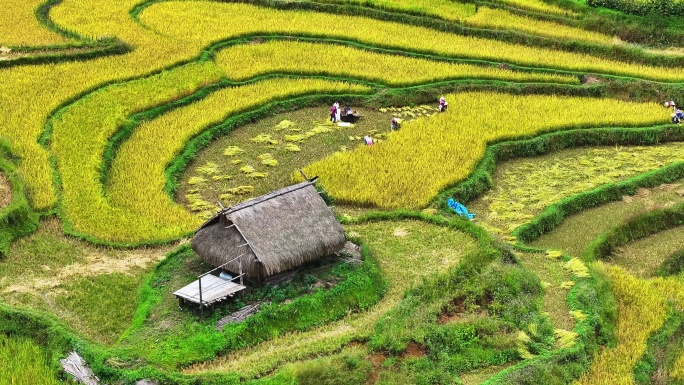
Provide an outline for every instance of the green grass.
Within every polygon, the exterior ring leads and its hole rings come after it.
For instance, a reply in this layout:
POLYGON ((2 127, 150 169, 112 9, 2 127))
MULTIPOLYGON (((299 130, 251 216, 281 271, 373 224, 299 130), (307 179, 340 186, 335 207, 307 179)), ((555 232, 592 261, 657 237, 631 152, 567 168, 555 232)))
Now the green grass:
POLYGON ((479 384, 498 372, 511 365, 503 365, 501 366, 493 366, 482 369, 475 370, 459 375, 459 379, 463 385, 475 385, 479 384))
POLYGON ((0 267, 3 277, 16 277, 26 272, 40 268, 49 271, 82 260, 83 248, 78 246, 85 245, 71 238, 62 236, 59 222, 55 218, 42 221, 40 230, 27 237, 18 240, 12 245, 9 253, 6 258, 0 261, 0 267))
POLYGON ((684 227, 679 227, 663 231, 645 238, 641 239, 619 248, 610 258, 611 263, 619 265, 625 268, 632 274, 638 277, 645 278, 655 276, 659 267, 667 257, 679 250, 684 249, 684 227))
POLYGON ((42 221, 40 229, 36 233, 16 241, 5 258, 0 261, 0 300, 11 305, 46 311, 55 315, 67 324, 77 329, 85 336, 106 344, 114 344, 121 332, 127 328, 136 307, 137 291, 144 277, 171 247, 125 250, 118 250, 97 247, 63 234, 59 222, 51 218, 42 221))
POLYGON ((71 315, 77 321, 71 325, 79 330, 88 330, 84 334, 96 337, 106 343, 114 343, 118 337, 129 325, 137 307, 135 294, 141 282, 141 276, 140 271, 132 274, 124 274, 116 273, 79 278, 63 286, 64 292, 56 297, 55 304, 71 315))
POLYGON ((520 253, 519 258, 524 266, 529 269, 540 278, 545 289, 543 300, 542 309, 547 312, 555 328, 571 331, 574 327, 575 323, 569 312, 570 310, 566 299, 568 291, 560 286, 565 282, 572 281, 572 274, 563 268, 561 260, 553 259, 548 258, 545 253, 520 253))
POLYGON ((344 226, 350 236, 360 238, 367 243, 372 254, 377 260, 381 271, 388 281, 389 285, 386 293, 380 302, 366 311, 359 313, 352 313, 340 320, 303 332, 290 333, 273 340, 224 355, 212 361, 198 364, 189 368, 187 373, 199 373, 217 371, 223 372, 234 371, 247 378, 251 378, 264 373, 269 373, 282 365, 300 360, 334 353, 351 342, 368 339, 374 332, 375 325, 386 313, 400 302, 407 289, 421 284, 425 278, 443 273, 457 265, 465 253, 475 250, 476 244, 472 236, 445 227, 412 220, 376 222, 344 226))
POLYGON ((457 265, 462 255, 467 252, 474 250, 475 245, 472 238, 462 233, 445 227, 414 221, 389 221, 345 226, 347 233, 352 235, 356 233, 360 238, 367 241, 379 260, 382 271, 398 289, 406 289, 421 282, 422 278, 430 276, 437 272, 444 272, 457 265))
POLYGON ((649 146, 611 147, 570 149, 532 158, 513 159, 498 166, 493 177, 494 188, 467 205, 470 211, 477 214, 477 222, 495 232, 506 233, 527 222, 546 208, 568 196, 590 190, 600 185, 627 179, 684 158, 684 143, 670 143, 665 145, 649 146))
POLYGON ((656 272, 657 276, 664 276, 675 275, 681 273, 684 269, 684 249, 680 249, 666 257, 662 264, 658 268, 656 272))
MULTIPOLYGON (((146 357, 150 360, 159 360, 160 350, 160 343, 165 343, 175 337, 179 339, 186 338, 193 334, 210 332, 213 328, 211 324, 218 320, 216 316, 209 315, 209 319, 204 322, 199 322, 199 314, 189 310, 181 311, 178 306, 178 300, 171 294, 176 290, 197 279, 197 277, 213 267, 196 258, 193 252, 180 254, 180 257, 165 261, 163 270, 157 269, 149 285, 159 293, 153 294, 157 302, 152 309, 151 313, 144 319, 144 323, 122 340, 120 345, 125 356, 130 357, 146 357)), ((183 359, 182 352, 169 351, 165 360, 173 362, 183 359)), ((209 341, 204 340, 209 349, 209 341)))
POLYGON ((307 265, 291 283, 274 287, 270 286, 255 288, 211 312, 207 310, 203 319, 197 310, 189 306, 179 310, 172 292, 195 280, 197 276, 211 268, 207 265, 186 245, 168 256, 145 286, 140 301, 145 309, 136 315, 134 324, 122 341, 118 359, 129 362, 141 357, 149 362, 169 370, 176 370, 193 363, 210 360, 220 353, 240 351, 265 342, 277 341, 284 335, 314 329, 353 314, 365 312, 382 298, 386 285, 376 265, 375 258, 369 255, 366 249, 362 247, 363 264, 349 264, 343 261, 326 258, 307 265), (217 320, 246 304, 264 300, 259 312, 244 322, 226 324, 221 331, 216 329, 217 320), (335 281, 330 288, 319 288, 314 274, 320 279, 335 281))
MULTIPOLYGON (((347 232, 368 242, 390 284, 386 297, 370 310, 302 332, 294 332, 265 343, 232 352, 224 358, 194 367, 189 372, 212 370, 233 370, 248 378, 275 373, 263 379, 266 383, 281 383, 295 380, 305 384, 315 378, 329 378, 331 383, 338 383, 346 375, 352 383, 362 383, 369 370, 365 357, 352 346, 351 353, 346 352, 349 341, 368 339, 372 335, 374 326, 388 310, 396 309, 406 290, 420 286, 439 272, 445 272, 458 265, 464 253, 475 250, 477 246, 471 237, 449 228, 412 220, 345 225, 347 232), (345 348, 344 354, 336 353, 345 348)), ((29 292, 2 293, 4 289, 26 278, 23 271, 39 269, 39 277, 59 276, 76 265, 104 261, 131 259, 142 253, 160 254, 160 249, 121 251, 99 248, 63 235, 56 220, 46 220, 38 232, 15 243, 7 259, 0 262, 0 272, 5 273, 0 281, 0 298, 31 307, 55 312, 59 317, 98 341, 114 343, 129 324, 135 310, 135 295, 147 268, 129 267, 136 274, 96 272, 92 277, 77 276, 50 288, 46 299, 29 292), (98 307, 91 313, 87 312, 92 303, 98 307)), ((191 311, 179 312, 175 298, 170 293, 193 279, 209 267, 195 258, 182 259, 166 274, 156 277, 152 284, 164 293, 143 326, 127 337, 112 355, 111 360, 124 368, 136 366, 136 357, 144 357, 141 362, 167 364, 192 361, 194 357, 203 360, 225 343, 222 336, 214 331, 214 322, 227 311, 218 311, 199 323, 197 313, 191 311)), ((519 256, 524 267, 551 284, 543 297, 543 310, 547 311, 555 327, 570 330, 573 324, 568 314, 564 290, 557 285, 569 279, 558 262, 547 259, 544 254, 523 253, 519 256)), ((446 361, 418 358, 401 361, 383 368, 379 374, 379 383, 438 382, 446 361)), ((653 206, 662 206, 681 198, 678 192, 681 186, 673 185, 646 191, 617 203, 625 206, 618 210, 612 204, 587 211, 604 209, 606 215, 618 212, 622 215, 608 220, 608 225, 653 206)), ((436 329, 406 330, 417 337, 434 334, 436 329)), ((501 362, 499 356, 487 356, 490 347, 486 346, 479 354, 487 357, 488 362, 501 362)), ((515 282, 502 278, 496 286, 507 287, 515 282)), ((363 209, 341 208, 355 215, 364 214, 363 209)), ((426 314, 440 309, 428 306, 420 311, 426 314)), ((671 149, 666 149, 652 156, 669 156, 671 149)), ((286 118, 281 116, 267 124, 271 127, 286 118)), ((468 362, 455 360, 452 365, 474 365, 468 362)), ((506 307, 506 301, 497 306, 500 311, 506 307)), ((453 357, 466 357, 461 353, 452 353, 453 357)), ((308 140, 313 141, 323 138, 323 134, 308 140)), ((222 157, 223 147, 218 149, 218 155, 222 157)), ((416 328, 424 326, 418 322, 416 328)))
POLYGON ((670 309, 670 313, 664 325, 660 330, 649 337, 647 350, 635 367, 634 373, 635 383, 639 385, 654 384, 664 384, 681 385, 682 381, 675 380, 670 374, 675 366, 677 358, 684 352, 684 325, 683 321, 684 313, 675 309, 670 309))
POLYGON ((322 106, 315 108, 306 108, 266 118, 238 128, 228 135, 214 141, 206 148, 200 151, 182 175, 177 198, 181 202, 189 206, 188 194, 198 193, 203 200, 213 204, 230 189, 242 186, 254 186, 254 192, 221 200, 224 205, 231 205, 291 184, 291 176, 294 171, 340 150, 343 146, 350 149, 363 143, 360 139, 350 141, 349 136, 361 137, 374 130, 378 133, 389 131, 391 116, 390 112, 383 113, 372 109, 352 107, 361 111, 363 116, 353 128, 333 128, 333 132, 319 134, 299 142, 291 142, 302 150, 298 152, 288 151, 283 146, 284 136, 302 134, 314 128, 314 122, 327 122, 329 119, 328 106, 322 106), (280 146, 272 146, 266 143, 256 143, 250 140, 261 134, 267 134, 279 142, 280 146), (251 177, 239 169, 247 165, 251 166, 258 172, 269 173, 264 179, 251 177), (262 164, 258 157, 267 153, 271 154, 278 162, 277 166, 273 167, 262 164), (199 169, 210 162, 217 164, 217 171, 210 175, 204 174, 199 169), (224 150, 230 146, 235 146, 244 151, 232 156, 224 156, 224 150), (285 120, 295 123, 292 127, 278 130, 274 127, 285 120), (189 184, 192 177, 202 177, 207 181, 198 185, 189 184), (230 175, 231 179, 213 180, 213 175, 230 175), (235 165, 232 161, 241 161, 235 165))
POLYGON ((354 307, 367 307, 364 303, 378 301, 363 280, 371 275, 372 265, 359 265, 344 263, 330 256, 308 264, 289 283, 276 286, 253 287, 233 300, 220 305, 213 311, 206 311, 202 319, 197 307, 187 306, 181 310, 172 292, 195 280, 197 276, 212 268, 187 248, 170 257, 156 272, 150 283, 151 288, 155 291, 152 310, 148 317, 122 340, 122 352, 131 357, 139 356, 144 357, 152 362, 170 367, 184 363, 206 360, 220 350, 234 350, 275 337, 262 335, 267 330, 279 334, 290 331, 306 329, 339 317, 334 315, 344 305, 343 313, 354 311, 354 307), (216 330, 216 324, 219 319, 249 304, 258 301, 264 302, 254 324, 233 324, 226 325, 221 332, 216 330), (287 305, 302 298, 310 309, 326 294, 334 292, 339 303, 328 301, 308 314, 286 313, 294 305, 287 305), (321 289, 316 284, 320 281, 330 282, 333 287, 329 289, 321 289), (354 305, 348 305, 342 299, 352 296, 354 305), (175 351, 169 354, 169 348, 175 351))
POLYGON ((633 216, 657 207, 670 204, 670 202, 679 202, 683 199, 676 191, 672 191, 667 185, 663 187, 650 190, 642 189, 634 196, 624 197, 622 201, 613 202, 583 211, 579 214, 566 218, 561 225, 557 227, 551 232, 543 235, 531 244, 536 247, 559 249, 572 256, 580 257, 587 246, 602 233, 609 230, 617 224, 633 216))
POLYGON ((408 339, 425 345, 426 356, 403 361, 389 373, 380 373, 380 378, 389 377, 388 383, 401 377, 410 379, 399 383, 450 383, 457 374, 491 366, 499 366, 520 360, 522 349, 534 355, 548 353, 554 341, 553 327, 546 317, 540 314, 539 301, 542 291, 537 278, 530 272, 518 265, 496 262, 488 264, 478 274, 467 271, 474 266, 464 261, 458 268, 439 279, 429 281, 406 294, 401 304, 388 313, 378 324, 368 345, 377 349, 403 354, 408 339), (445 322, 439 310, 463 313, 460 317, 445 322), (524 330, 531 338, 526 342, 518 342, 517 333, 524 330), (489 316, 473 316, 482 312, 489 316))
POLYGON ((0 385, 57 385, 66 383, 57 379, 57 374, 49 364, 48 357, 41 347, 29 340, 17 338, 0 334, 0 385))
MULTIPOLYGON (((351 235, 368 241, 390 283, 387 297, 367 312, 351 314, 343 319, 303 332, 290 333, 268 342, 236 351, 205 366, 192 368, 202 373, 209 367, 220 371, 234 370, 249 379, 274 372, 262 380, 266 383, 310 383, 317 377, 325 380, 334 385, 347 376, 349 383, 362 383, 370 370, 365 355, 354 347, 346 348, 350 341, 367 339, 373 332, 372 328, 388 310, 394 309, 408 289, 421 286, 437 272, 444 272, 456 266, 464 252, 475 250, 476 246, 471 237, 448 228, 411 220, 345 225, 351 235)), ((164 294, 143 327, 135 332, 114 353, 111 361, 128 368, 136 365, 136 357, 144 357, 142 362, 155 363, 185 362, 193 357, 187 347, 191 345, 207 350, 195 357, 207 357, 207 351, 219 350, 224 342, 219 334, 213 332, 214 321, 223 313, 219 311, 200 323, 195 312, 178 312, 175 299, 170 292, 192 280, 208 267, 195 258, 181 259, 170 273, 155 278, 154 287, 163 288, 164 294)), ((142 278, 136 276, 96 273, 93 278, 80 277, 52 288, 50 303, 30 293, 1 294, 2 289, 9 286, 8 277, 0 281, 0 295, 6 295, 18 304, 24 301, 32 308, 46 309, 51 303, 60 317, 99 341, 114 342, 131 321, 135 300, 129 300, 142 278), (92 315, 86 312, 94 302, 98 308, 92 315), (114 317, 104 318, 112 308, 118 312, 114 317)), ((91 257, 116 259, 133 258, 142 250, 119 251, 93 247, 83 242, 61 235, 58 222, 49 219, 38 232, 15 243, 7 259, 0 262, 0 270, 19 276, 26 269, 42 268, 40 275, 46 278, 56 275, 77 264, 92 261, 91 257)), ((556 288, 558 283, 569 280, 557 261, 548 260, 544 254, 523 253, 519 256, 524 267, 551 284, 543 299, 543 310, 547 311, 555 327, 570 330, 574 322, 568 317, 564 290, 556 288)), ((475 352, 451 352, 452 360, 420 358, 404 360, 387 366, 380 371, 377 383, 432 383, 441 381, 440 373, 452 373, 441 365, 474 365, 463 358, 475 352)), ((609 221, 608 225, 651 207, 662 206, 681 198, 678 192, 681 186, 673 185, 644 191, 615 204, 624 205, 619 211, 612 204, 587 211, 605 209, 606 214, 621 213, 609 221)), ((501 363, 499 356, 489 356, 491 345, 477 351, 489 362, 501 363)), ((507 288, 516 283, 508 278, 496 279, 496 287, 507 288)), ((434 335, 438 329, 408 330, 417 336, 434 335)), ((499 311, 506 308, 506 301, 496 305, 499 311)), ((350 212, 358 215, 364 212, 352 208, 350 212)), ((430 312, 437 308, 427 306, 425 311, 430 312)))
MULTIPOLYGON (((147 275, 171 248, 116 250, 97 247, 63 235, 59 222, 48 218, 38 232, 15 242, 6 258, 0 260, 0 302, 51 313, 88 340, 75 342, 101 370, 105 366, 139 371, 141 375, 158 368, 177 370, 187 364, 221 355, 214 361, 194 366, 187 371, 235 371, 236 381, 276 384, 365 384, 370 382, 369 347, 358 343, 386 333, 391 341, 416 340, 426 345, 427 356, 404 358, 399 351, 380 365, 377 384, 455 383, 457 373, 463 383, 477 383, 517 360, 514 335, 518 328, 530 331, 530 323, 544 328, 536 352, 546 352, 551 345, 548 322, 539 321, 539 310, 547 311, 554 326, 569 330, 575 324, 568 314, 566 291, 559 286, 571 278, 558 261, 547 259, 544 254, 520 253, 521 266, 511 263, 496 262, 462 280, 465 275, 450 275, 479 246, 473 237, 446 227, 410 220, 345 225, 350 235, 366 240, 389 284, 385 297, 371 308, 347 307, 342 319, 327 318, 318 311, 284 317, 274 328, 269 319, 216 332, 215 320, 255 298, 269 298, 277 308, 289 300, 309 299, 318 293, 305 286, 258 290, 201 320, 193 310, 180 311, 171 293, 210 268, 191 253, 164 263, 143 287, 154 292, 154 302, 138 292, 147 275), (469 309, 485 315, 443 325, 435 319, 456 294, 468 300, 469 309), (402 308, 423 289, 433 301, 419 302, 410 309, 402 308), (299 316, 315 320, 298 327, 277 327, 299 316), (246 334, 255 335, 272 326, 275 333, 263 342, 257 337, 240 339, 246 334), (538 278, 549 284, 542 298, 538 278), (393 321, 407 314, 413 315, 406 324, 393 321), (435 284, 436 276, 444 276, 445 287, 435 284), (485 369, 470 370, 492 364, 496 365, 485 369)), ((370 110, 355 128, 322 133, 295 143, 302 151, 288 151, 281 147, 286 135, 299 135, 315 127, 313 121, 327 121, 327 105, 285 113, 242 126, 201 151, 182 176, 178 200, 189 206, 191 193, 212 204, 229 190, 241 186, 253 186, 255 191, 222 199, 227 206, 290 184, 293 171, 340 150, 360 145, 359 139, 349 140, 349 136, 362 136, 371 131, 387 132, 391 114, 370 110), (265 132, 281 143, 277 148, 249 140, 265 132), (239 170, 248 165, 269 176, 256 179, 239 170), (284 119, 295 122, 294 131, 273 129, 284 119), (237 146, 245 151, 230 157, 222 154, 227 146, 237 146), (258 158, 268 152, 276 162, 266 165, 258 158), (188 182, 199 177, 208 180, 199 187, 188 182)), ((681 158, 682 143, 655 147, 580 149, 502 164, 496 176, 496 189, 468 207, 478 214, 478 223, 505 234, 560 199, 602 184, 624 179, 681 158)), ((558 247, 579 257, 585 245, 599 233, 640 212, 683 199, 676 191, 655 190, 573 216, 555 231, 539 240, 537 244, 558 247)), ((54 360, 33 342, 0 335, 0 384, 57 384, 54 360)), ((659 259, 682 247, 675 229, 630 244, 617 253, 613 262, 629 266, 640 274, 650 275, 659 259)), ((624 89, 625 97, 646 98, 650 85, 634 86, 636 95, 627 95, 629 86, 608 84, 608 94, 624 89)), ((681 327, 665 345, 671 363, 683 340, 681 327)), ((88 17, 72 23, 76 29, 103 23, 88 17)), ((367 211, 353 207, 338 209, 344 214, 363 215, 367 211)), ((453 4, 455 11, 476 9, 475 4, 453 4)), ((520 0, 517 5, 531 5, 533 0, 520 0)), ((570 365, 585 358, 569 357, 570 365)), ((405 7, 415 10, 413 2, 405 7)))
POLYGON ((278 385, 287 384, 310 385, 360 385, 367 384, 367 380, 371 370, 371 365, 368 359, 368 350, 360 344, 344 347, 339 353, 325 357, 306 360, 286 365, 277 374, 255 381, 247 381, 248 385, 278 385))

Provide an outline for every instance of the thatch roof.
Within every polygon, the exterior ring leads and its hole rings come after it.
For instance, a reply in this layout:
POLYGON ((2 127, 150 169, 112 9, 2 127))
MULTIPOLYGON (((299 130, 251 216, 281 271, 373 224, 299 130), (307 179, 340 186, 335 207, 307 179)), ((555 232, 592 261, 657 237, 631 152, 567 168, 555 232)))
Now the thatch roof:
MULTIPOLYGON (((250 279, 260 279, 301 265, 305 263, 339 251, 345 244, 344 231, 315 188, 313 182, 309 181, 278 190, 223 210, 199 228, 192 241, 192 247, 199 256, 215 266, 219 266, 242 254, 242 269, 250 279)), ((227 270, 238 272, 238 261, 225 265, 227 270)))

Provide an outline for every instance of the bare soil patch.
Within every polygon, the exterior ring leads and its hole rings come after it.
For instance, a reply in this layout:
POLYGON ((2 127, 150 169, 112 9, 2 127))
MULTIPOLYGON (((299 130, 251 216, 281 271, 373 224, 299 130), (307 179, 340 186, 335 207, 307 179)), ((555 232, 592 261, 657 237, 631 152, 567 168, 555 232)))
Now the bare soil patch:
POLYGON ((427 353, 427 347, 416 343, 412 341, 408 343, 406 350, 401 354, 401 359, 416 358, 424 357, 427 353))
POLYGON ((11 184, 8 178, 4 173, 0 173, 0 208, 7 206, 11 201, 13 196, 12 193, 11 184))
POLYGON ((370 361, 372 365, 372 369, 369 375, 368 379, 366 383, 368 385, 372 385, 377 383, 379 374, 381 367, 382 363, 384 362, 387 357, 387 355, 383 353, 375 353, 370 356, 370 361))
POLYGON ((489 313, 485 310, 483 308, 489 305, 493 300, 491 296, 488 295, 477 302, 478 308, 476 309, 471 309, 465 304, 464 299, 465 298, 459 297, 451 301, 445 308, 439 316, 438 323, 442 325, 450 323, 474 321, 479 318, 488 317, 489 313))
POLYGON ((452 323, 466 323, 475 321, 478 319, 490 317, 488 311, 476 311, 478 312, 473 312, 455 313, 451 314, 446 312, 439 315, 438 323, 442 325, 452 323))
POLYGON ((440 315, 438 320, 439 324, 445 324, 450 322, 454 322, 459 319, 463 318, 466 308, 463 297, 458 297, 451 301, 445 308, 440 315))

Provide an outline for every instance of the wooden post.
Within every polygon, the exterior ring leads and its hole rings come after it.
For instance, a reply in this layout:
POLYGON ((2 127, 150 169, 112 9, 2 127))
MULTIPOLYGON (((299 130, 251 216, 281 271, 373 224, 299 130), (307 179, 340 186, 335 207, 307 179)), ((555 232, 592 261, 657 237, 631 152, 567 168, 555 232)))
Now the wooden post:
POLYGON ((203 307, 202 290, 202 286, 201 281, 202 277, 200 277, 198 281, 199 285, 199 295, 200 309, 201 317, 203 320, 203 307))
POLYGON ((239 269, 240 281, 240 285, 243 285, 243 279, 242 262, 242 258, 240 255, 239 262, 239 269))
POLYGON ((310 181, 309 179, 303 171, 302 169, 297 170, 299 171, 302 176, 306 181, 310 181))
POLYGON ((259 266, 259 270, 257 280, 259 286, 263 285, 265 274, 264 270, 263 265, 260 260, 257 260, 258 266, 259 266))

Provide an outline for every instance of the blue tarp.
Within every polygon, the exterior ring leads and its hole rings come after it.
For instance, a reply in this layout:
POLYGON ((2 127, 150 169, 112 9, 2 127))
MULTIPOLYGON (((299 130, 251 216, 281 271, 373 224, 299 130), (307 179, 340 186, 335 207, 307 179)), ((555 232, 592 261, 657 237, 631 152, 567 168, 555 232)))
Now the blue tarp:
POLYGON ((455 201, 453 198, 449 198, 447 202, 448 206, 457 214, 463 218, 472 219, 476 216, 473 214, 469 213, 466 207, 460 203, 455 201))

